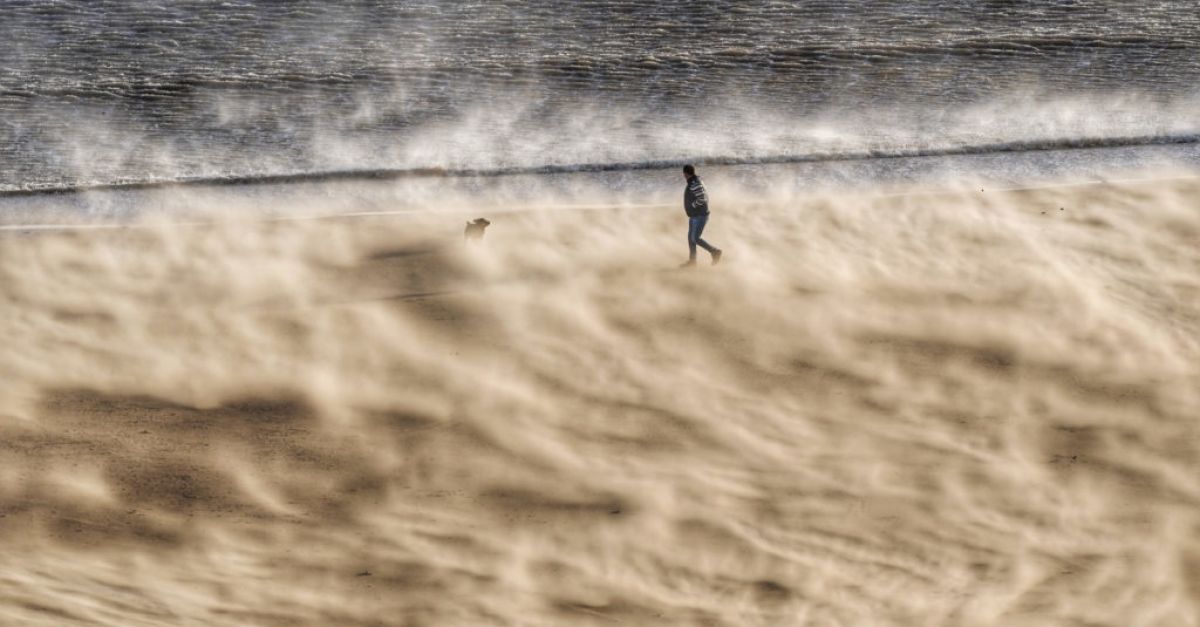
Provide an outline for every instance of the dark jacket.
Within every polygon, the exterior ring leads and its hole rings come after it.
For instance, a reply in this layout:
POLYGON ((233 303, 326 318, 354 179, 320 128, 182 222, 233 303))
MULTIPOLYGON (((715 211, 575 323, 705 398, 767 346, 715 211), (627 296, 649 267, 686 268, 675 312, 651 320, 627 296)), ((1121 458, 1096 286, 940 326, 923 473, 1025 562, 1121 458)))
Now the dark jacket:
POLYGON ((684 202, 685 213, 689 217, 705 216, 709 214, 708 201, 705 189, 699 175, 694 175, 687 180, 685 191, 684 202))

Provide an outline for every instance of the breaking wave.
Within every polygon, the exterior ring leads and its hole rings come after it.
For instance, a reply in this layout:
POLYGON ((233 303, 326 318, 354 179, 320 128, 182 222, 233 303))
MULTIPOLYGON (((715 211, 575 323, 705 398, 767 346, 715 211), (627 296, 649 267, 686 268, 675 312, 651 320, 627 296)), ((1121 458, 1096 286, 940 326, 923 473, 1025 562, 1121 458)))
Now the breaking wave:
POLYGON ((823 152, 810 152, 764 155, 718 155, 668 159, 610 162, 561 163, 489 167, 444 167, 432 166, 349 169, 317 171, 219 175, 24 187, 0 189, 0 198, 80 193, 87 191, 158 189, 183 186, 269 185, 342 181, 423 178, 490 177, 579 173, 628 172, 676 168, 688 163, 710 166, 742 166, 923 158, 1133 147, 1200 145, 1200 133, 1109 137, 1073 137, 973 144, 969 145, 886 148, 823 152))

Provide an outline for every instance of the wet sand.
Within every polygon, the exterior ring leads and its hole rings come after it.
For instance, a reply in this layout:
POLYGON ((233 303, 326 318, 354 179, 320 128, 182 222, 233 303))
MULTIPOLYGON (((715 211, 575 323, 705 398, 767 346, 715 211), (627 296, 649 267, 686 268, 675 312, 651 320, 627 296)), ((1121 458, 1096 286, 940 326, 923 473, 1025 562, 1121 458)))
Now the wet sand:
POLYGON ((0 335, 0 624, 495 625, 1195 625, 1200 617, 1200 425, 1200 241, 1199 182, 1178 181, 995 192, 745 198, 720 190, 706 237, 727 250, 722 265, 683 270, 685 224, 675 209, 512 212, 497 216, 480 246, 463 245, 461 215, 438 213, 270 223, 228 220, 204 226, 0 235, 0 335))

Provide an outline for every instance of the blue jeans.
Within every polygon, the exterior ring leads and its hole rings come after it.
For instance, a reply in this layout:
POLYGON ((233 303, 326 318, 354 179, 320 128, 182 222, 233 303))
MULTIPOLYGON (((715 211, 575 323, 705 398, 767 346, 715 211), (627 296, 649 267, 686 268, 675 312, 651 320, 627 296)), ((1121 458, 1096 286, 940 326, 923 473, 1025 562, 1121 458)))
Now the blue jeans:
POLYGON ((688 246, 689 244, 689 260, 695 260, 696 256, 696 250, 697 244, 712 254, 717 249, 701 238, 701 236, 708 220, 708 215, 689 217, 688 246))

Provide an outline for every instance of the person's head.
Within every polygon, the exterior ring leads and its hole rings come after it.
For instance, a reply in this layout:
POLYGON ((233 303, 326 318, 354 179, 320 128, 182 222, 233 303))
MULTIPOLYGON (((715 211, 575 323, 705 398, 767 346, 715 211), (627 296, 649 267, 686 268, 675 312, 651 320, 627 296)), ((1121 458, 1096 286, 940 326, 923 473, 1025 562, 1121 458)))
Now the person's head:
POLYGON ((695 167, 691 164, 687 164, 683 166, 683 172, 686 178, 690 178, 695 176, 695 167))

